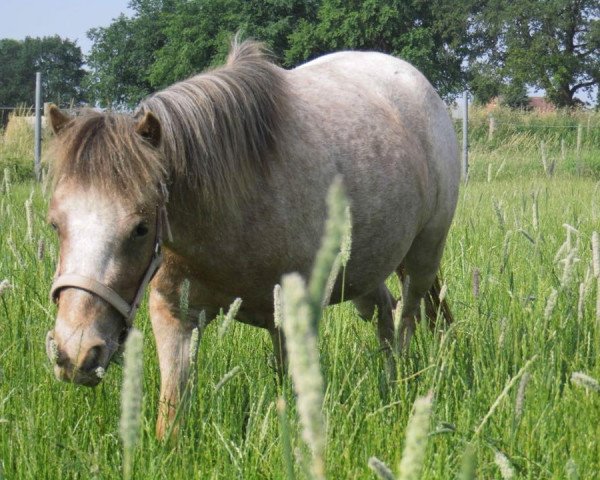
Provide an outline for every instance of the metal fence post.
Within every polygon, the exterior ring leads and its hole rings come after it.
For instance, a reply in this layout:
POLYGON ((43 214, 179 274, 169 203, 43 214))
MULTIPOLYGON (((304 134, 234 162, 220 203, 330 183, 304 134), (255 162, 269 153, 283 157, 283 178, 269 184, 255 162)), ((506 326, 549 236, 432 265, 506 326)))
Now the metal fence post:
POLYGON ((468 176, 468 92, 466 89, 463 94, 463 120, 462 131, 463 135, 462 154, 462 175, 463 181, 467 182, 468 176))
POLYGON ((42 108, 41 99, 41 73, 36 71, 35 109, 35 134, 34 157, 34 170, 37 181, 40 181, 41 177, 41 112, 42 108))

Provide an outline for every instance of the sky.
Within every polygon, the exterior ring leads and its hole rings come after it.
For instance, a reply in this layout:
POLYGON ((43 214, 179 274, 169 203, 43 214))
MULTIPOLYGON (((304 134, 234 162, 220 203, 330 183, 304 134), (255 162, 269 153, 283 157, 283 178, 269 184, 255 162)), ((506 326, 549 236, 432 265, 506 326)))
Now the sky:
POLYGON ((96 27, 106 27, 117 17, 122 13, 131 16, 132 12, 127 7, 129 0, 0 0, 0 38, 10 38, 21 40, 27 36, 38 37, 58 35, 62 38, 73 40, 81 47, 84 54, 88 54, 92 43, 87 39, 86 32, 90 29, 96 27))

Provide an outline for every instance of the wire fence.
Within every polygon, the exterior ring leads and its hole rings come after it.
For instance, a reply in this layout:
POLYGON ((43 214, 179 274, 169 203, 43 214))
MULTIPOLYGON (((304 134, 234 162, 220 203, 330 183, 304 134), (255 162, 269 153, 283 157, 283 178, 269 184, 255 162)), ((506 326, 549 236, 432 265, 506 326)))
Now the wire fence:
POLYGON ((16 107, 0 107, 0 128, 4 129, 6 126, 8 122, 11 113, 19 109, 16 107))

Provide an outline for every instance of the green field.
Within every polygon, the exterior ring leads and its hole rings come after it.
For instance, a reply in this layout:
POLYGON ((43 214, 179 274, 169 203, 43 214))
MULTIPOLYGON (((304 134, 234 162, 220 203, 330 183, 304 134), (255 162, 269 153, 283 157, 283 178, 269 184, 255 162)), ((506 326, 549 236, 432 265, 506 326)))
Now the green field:
MULTIPOLYGON (((382 359, 373 324, 361 321, 350 304, 327 308, 320 326, 320 360, 326 387, 323 411, 327 422, 326 474, 328 479, 377 478, 366 464, 375 455, 397 473, 405 442, 405 431, 414 400, 432 390, 434 398, 422 479, 510 478, 510 471, 502 473, 496 460, 499 452, 509 461, 515 479, 597 479, 600 471, 600 392, 571 382, 571 375, 578 371, 600 381, 600 320, 596 312, 598 285, 592 269, 591 232, 600 230, 600 145, 597 114, 577 151, 576 128, 567 128, 569 135, 556 136, 551 129, 501 132, 488 143, 484 118, 473 132, 471 179, 462 189, 455 222, 450 234, 443 264, 443 274, 456 322, 450 329, 434 332, 420 326, 408 354, 398 360, 398 384, 387 390, 382 359), (544 140, 547 160, 557 159, 552 177, 544 172, 539 145, 544 140)), ((0 297, 0 479, 120 478, 123 464, 119 427, 122 367, 112 365, 103 383, 94 390, 55 381, 44 347, 45 332, 53 326, 55 308, 47 298, 56 260, 56 243, 52 230, 45 225, 46 194, 28 182, 2 186, 0 197, 0 281, 7 279, 11 286, 0 297), (25 202, 33 192, 33 234, 28 238, 25 202), (39 241, 46 243, 41 256, 39 241)), ((135 453, 134 478, 241 478, 256 479, 287 478, 280 422, 275 404, 279 396, 286 399, 293 451, 304 451, 290 379, 279 388, 273 368, 271 343, 267 333, 235 322, 221 339, 218 334, 219 320, 209 325, 199 348, 197 390, 190 404, 187 419, 175 444, 162 444, 153 437, 159 385, 158 361, 146 307, 142 309, 135 323, 144 335, 144 377, 143 434, 135 453), (218 390, 214 386, 237 365, 241 371, 218 390)), ((399 282, 391 277, 388 283, 397 296, 399 282)), ((306 478, 299 464, 295 465, 297 478, 306 478)))

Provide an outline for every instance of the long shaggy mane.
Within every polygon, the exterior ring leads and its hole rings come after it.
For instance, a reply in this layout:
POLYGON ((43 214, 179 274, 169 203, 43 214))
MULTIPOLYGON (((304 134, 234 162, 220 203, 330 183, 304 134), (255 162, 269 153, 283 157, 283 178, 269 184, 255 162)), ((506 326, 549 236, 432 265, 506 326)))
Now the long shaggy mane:
POLYGON ((139 105, 137 113, 141 115, 149 111, 158 117, 162 126, 162 150, 173 178, 182 180, 201 195, 204 205, 214 207, 234 205, 250 193, 257 179, 268 174, 270 164, 277 147, 280 127, 287 110, 286 96, 287 90, 283 71, 270 62, 261 43, 250 41, 239 43, 235 39, 225 65, 217 69, 195 76, 171 86, 149 97, 139 105))
POLYGON ((58 136, 52 151, 52 174, 56 181, 65 176, 85 184, 93 184, 137 200, 148 199, 149 189, 154 190, 163 180, 177 189, 184 187, 197 193, 209 209, 236 205, 251 192, 258 178, 268 175, 270 165, 277 150, 280 127, 287 111, 287 88, 284 72, 270 61, 262 45, 253 41, 239 42, 235 39, 225 66, 192 77, 156 93, 141 102, 133 116, 114 113, 85 112, 72 120, 71 124, 58 136), (135 132, 136 121, 150 111, 160 120, 162 133, 160 147, 156 149, 135 132))
POLYGON ((159 194, 158 184, 165 181, 167 173, 161 154, 139 135, 135 131, 136 121, 129 115, 96 112, 92 110, 84 110, 70 122, 53 141, 48 155, 51 159, 50 164, 50 173, 54 184, 62 179, 67 179, 76 182, 84 187, 94 186, 109 194, 115 194, 139 204, 156 201, 159 194))

